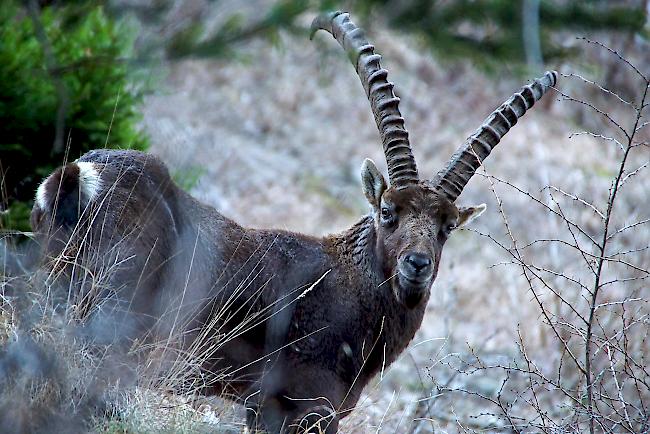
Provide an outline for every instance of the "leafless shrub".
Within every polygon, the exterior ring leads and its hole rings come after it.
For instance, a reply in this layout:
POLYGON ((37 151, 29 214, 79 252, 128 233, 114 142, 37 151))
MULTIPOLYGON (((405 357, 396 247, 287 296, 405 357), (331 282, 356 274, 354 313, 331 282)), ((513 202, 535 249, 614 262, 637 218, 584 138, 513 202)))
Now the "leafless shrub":
POLYGON ((616 51, 587 39, 588 44, 599 46, 628 69, 630 83, 637 83, 637 97, 633 100, 623 98, 615 91, 575 73, 564 75, 596 88, 608 98, 609 104, 604 108, 557 90, 563 101, 589 108, 602 125, 602 130, 578 132, 571 136, 588 135, 602 141, 604 154, 609 161, 588 174, 584 185, 548 185, 535 193, 491 175, 485 174, 497 202, 505 234, 478 234, 498 246, 508 259, 501 265, 520 268, 522 285, 537 307, 538 317, 529 320, 541 322, 542 332, 539 341, 533 344, 526 336, 528 324, 521 324, 518 330, 517 354, 495 354, 470 346, 467 351, 448 354, 430 368, 435 388, 418 413, 425 419, 450 419, 463 431, 485 430, 527 432, 646 432, 650 429, 649 314, 650 215, 643 181, 649 161, 648 156, 650 79, 616 51), (500 198, 501 189, 513 190, 546 216, 546 223, 533 231, 518 231, 510 222, 507 206, 500 198), (437 400, 459 398, 479 402, 482 412, 470 416, 439 413, 437 400), (481 388, 478 379, 490 378, 496 387, 481 388), (441 375, 440 365, 446 367, 446 375, 441 375))

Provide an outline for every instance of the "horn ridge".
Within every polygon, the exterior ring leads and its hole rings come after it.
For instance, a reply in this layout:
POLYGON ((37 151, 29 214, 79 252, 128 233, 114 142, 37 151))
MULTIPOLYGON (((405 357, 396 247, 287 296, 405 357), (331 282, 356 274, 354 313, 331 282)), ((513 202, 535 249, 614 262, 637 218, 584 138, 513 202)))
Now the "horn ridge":
POLYGON ((455 201, 476 171, 503 137, 532 106, 551 88, 557 83, 557 71, 548 71, 543 76, 524 86, 489 115, 483 123, 454 153, 444 168, 428 183, 451 201, 455 201))
POLYGON ((394 94, 393 83, 387 81, 388 72, 380 65, 381 55, 374 53, 374 47, 366 38, 364 31, 351 22, 348 13, 338 11, 323 14, 316 17, 312 23, 310 39, 319 30, 324 30, 330 33, 344 49, 355 68, 368 98, 381 139, 387 163, 390 183, 393 187, 399 189, 419 181, 416 163, 411 148, 404 120, 399 110, 400 99, 394 94))

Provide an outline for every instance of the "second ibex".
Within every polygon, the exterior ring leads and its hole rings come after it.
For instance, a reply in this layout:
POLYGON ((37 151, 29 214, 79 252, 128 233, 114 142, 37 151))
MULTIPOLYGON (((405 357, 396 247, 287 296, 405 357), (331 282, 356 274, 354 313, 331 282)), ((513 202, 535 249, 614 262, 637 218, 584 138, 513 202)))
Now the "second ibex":
POLYGON ((361 173, 363 191, 373 211, 341 234, 318 238, 280 230, 258 230, 245 228, 185 193, 173 183, 164 165, 156 157, 132 151, 94 150, 54 172, 39 186, 31 222, 41 241, 52 272, 73 281, 75 306, 93 316, 94 307, 111 300, 115 324, 121 324, 120 335, 135 337, 146 331, 149 336, 178 337, 174 344, 200 361, 198 375, 206 381, 202 393, 232 395, 248 408, 248 426, 270 432, 336 432, 339 421, 353 410, 364 387, 381 368, 390 365, 411 341, 421 323, 440 262, 443 247, 450 234, 482 213, 486 206, 458 207, 453 204, 477 169, 511 127, 556 82, 557 73, 550 72, 526 86, 497 108, 453 155, 445 167, 431 179, 420 179, 395 93, 373 47, 344 12, 318 16, 311 29, 326 29, 344 47, 359 75, 376 120, 388 166, 388 184, 371 159, 363 163, 361 173))

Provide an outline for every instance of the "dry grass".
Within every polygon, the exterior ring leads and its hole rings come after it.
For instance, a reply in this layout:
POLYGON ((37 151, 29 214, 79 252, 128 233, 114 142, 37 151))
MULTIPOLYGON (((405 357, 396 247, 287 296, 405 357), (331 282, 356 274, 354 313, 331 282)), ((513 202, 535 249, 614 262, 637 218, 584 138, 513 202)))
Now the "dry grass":
MULTIPOLYGON (((612 178, 617 176, 621 161, 616 145, 593 134, 571 135, 583 125, 601 127, 606 121, 570 103, 551 100, 532 110, 503 141, 486 164, 484 176, 475 176, 458 203, 488 203, 488 210, 472 230, 459 232, 449 241, 423 325, 410 347, 394 365, 368 386, 354 413, 342 422, 341 432, 457 432, 526 430, 522 421, 569 420, 588 404, 560 401, 547 384, 531 383, 531 372, 554 373, 562 360, 563 379, 573 382, 572 393, 586 390, 578 369, 567 368, 566 354, 554 331, 573 337, 568 348, 583 352, 570 304, 582 315, 590 306, 576 283, 566 283, 568 275, 582 284, 591 274, 578 255, 556 243, 534 242, 543 239, 571 239, 563 219, 554 218, 547 208, 562 210, 590 236, 598 236, 602 221, 596 212, 562 191, 595 205, 603 214, 612 178), (548 286, 560 289, 559 296, 536 282, 529 284, 523 264, 561 273, 544 272, 548 286), (511 256, 511 239, 526 247, 518 261, 511 256), (528 366, 523 372, 512 373, 513 360, 528 366), (542 316, 545 308, 553 315, 550 323, 542 316)), ((169 66, 169 75, 159 93, 148 98, 143 125, 152 137, 153 149, 174 170, 202 174, 192 193, 245 225, 296 230, 319 235, 346 228, 368 210, 358 182, 360 164, 366 156, 384 165, 376 130, 358 79, 337 46, 325 36, 315 43, 285 35, 281 47, 256 42, 244 48, 245 62, 185 61, 169 66)), ((3 282, 0 339, 5 347, 27 333, 40 348, 56 349, 59 370, 36 389, 23 388, 28 399, 21 407, 45 416, 89 414, 90 429, 102 432, 240 432, 243 426, 241 409, 227 402, 166 394, 180 383, 201 354, 177 353, 161 371, 158 357, 169 341, 132 347, 109 360, 106 353, 69 339, 76 320, 57 310, 49 288, 36 278, 20 283, 8 274, 3 282), (23 306, 36 302, 39 310, 27 329, 16 312, 27 312, 23 306), (13 298, 17 291, 35 294, 27 299, 13 298), (95 382, 100 371, 111 381, 95 382), (126 377, 116 365, 130 370, 126 377)), ((371 34, 398 89, 421 173, 432 175, 485 116, 520 85, 511 79, 493 83, 466 66, 441 66, 416 48, 416 42, 378 28, 371 34)), ((626 300, 637 299, 634 314, 641 331, 631 330, 630 349, 643 369, 647 367, 648 291, 647 281, 620 280, 629 270, 606 266, 605 272, 620 281, 603 291, 595 304, 603 311, 602 335, 615 330, 626 300)), ((640 168, 621 192, 611 226, 616 230, 648 217, 647 147, 629 155, 627 173, 640 168)), ((562 92, 598 105, 629 128, 630 108, 576 80, 564 78, 559 85, 562 92)), ((650 231, 645 223, 622 233, 614 248, 647 273, 650 231)), ((610 394, 625 371, 611 355, 608 338, 591 351, 603 390, 610 394)), ((585 429, 591 418, 585 411, 574 426, 585 429)), ((639 142, 648 141, 648 128, 640 131, 639 142)), ((597 133, 610 136, 613 128, 607 125, 597 133)), ((569 65, 564 72, 586 73, 569 65)), ((564 429, 547 423, 549 431, 564 429)))
MULTIPOLYGON (((115 320, 126 322, 135 319, 135 314, 126 316, 110 312, 121 308, 110 299, 96 300, 91 310, 79 309, 79 305, 86 302, 86 294, 76 291, 77 285, 62 277, 54 278, 48 269, 22 274, 23 269, 4 265, 0 278, 0 425, 9 432, 23 433, 62 432, 150 433, 155 432, 184 433, 214 432, 233 433, 243 430, 243 414, 239 408, 218 398, 200 398, 197 393, 210 379, 194 376, 201 361, 228 339, 227 335, 217 340, 214 335, 205 338, 215 342, 211 346, 201 345, 201 352, 194 346, 179 352, 176 334, 157 338, 141 336, 134 340, 120 334, 122 324, 116 324, 115 320), (179 392, 171 395, 170 390, 179 392)), ((99 280, 90 284, 88 280, 105 278, 106 273, 90 273, 81 279, 89 289, 106 283, 99 280)), ((2 258, 19 258, 27 270, 33 269, 24 256, 7 248, 2 258)), ((80 264, 75 273, 80 274, 84 271, 80 264)), ((182 334, 183 325, 179 323, 177 333, 182 334)))

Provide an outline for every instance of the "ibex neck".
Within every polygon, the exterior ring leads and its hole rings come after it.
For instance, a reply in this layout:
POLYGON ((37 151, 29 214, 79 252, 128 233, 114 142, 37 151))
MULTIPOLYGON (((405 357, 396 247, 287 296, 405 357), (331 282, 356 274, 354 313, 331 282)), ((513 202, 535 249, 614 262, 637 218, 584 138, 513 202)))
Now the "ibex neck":
POLYGON ((346 263, 358 272, 357 277, 363 276, 370 279, 375 280, 381 275, 381 269, 378 265, 375 252, 376 236, 374 223, 374 219, 369 215, 364 217, 347 230, 339 234, 330 237, 331 246, 335 251, 342 263, 346 263))
POLYGON ((377 342, 376 351, 362 357, 365 361, 364 372, 368 379, 380 369, 392 363, 413 338, 423 319, 426 303, 422 303, 414 309, 408 309, 395 298, 390 277, 386 275, 381 264, 381 256, 377 250, 377 234, 373 216, 365 216, 350 228, 340 234, 328 238, 329 249, 336 257, 335 261, 344 277, 338 282, 345 282, 350 293, 354 294, 357 301, 356 312, 363 320, 363 330, 357 329, 356 333, 364 338, 366 342, 377 342))

